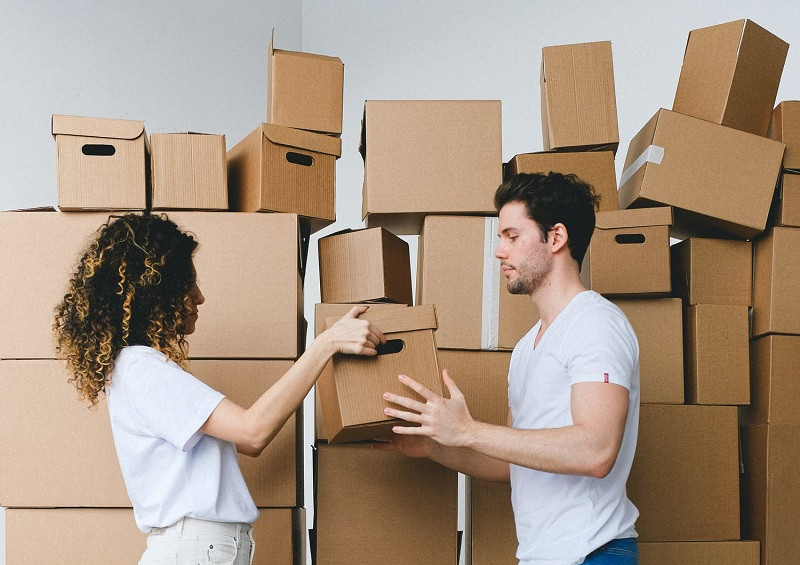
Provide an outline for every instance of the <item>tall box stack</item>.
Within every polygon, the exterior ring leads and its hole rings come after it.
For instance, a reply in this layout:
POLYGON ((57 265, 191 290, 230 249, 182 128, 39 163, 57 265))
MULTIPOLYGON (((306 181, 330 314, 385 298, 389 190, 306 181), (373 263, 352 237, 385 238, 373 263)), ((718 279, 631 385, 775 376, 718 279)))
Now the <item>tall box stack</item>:
POLYGON ((774 108, 768 132, 768 137, 785 144, 785 149, 782 172, 778 188, 776 192, 770 219, 769 226, 800 227, 800 101, 782 101, 774 108))

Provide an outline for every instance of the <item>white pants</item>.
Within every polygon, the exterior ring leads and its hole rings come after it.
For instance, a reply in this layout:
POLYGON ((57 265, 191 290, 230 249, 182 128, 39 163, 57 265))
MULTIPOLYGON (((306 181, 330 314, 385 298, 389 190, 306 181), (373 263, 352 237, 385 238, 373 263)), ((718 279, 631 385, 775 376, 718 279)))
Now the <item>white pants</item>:
POLYGON ((216 522, 189 518, 184 518, 169 527, 153 529, 147 538, 147 548, 139 562, 140 565, 252 565, 255 544, 252 538, 252 529, 249 524, 216 522))

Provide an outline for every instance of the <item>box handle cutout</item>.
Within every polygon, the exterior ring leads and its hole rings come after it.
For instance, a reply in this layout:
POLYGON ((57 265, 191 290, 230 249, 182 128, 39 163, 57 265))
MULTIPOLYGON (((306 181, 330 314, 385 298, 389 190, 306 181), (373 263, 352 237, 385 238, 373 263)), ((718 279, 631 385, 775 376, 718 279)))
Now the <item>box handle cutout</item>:
POLYGON ((113 156, 115 153, 115 148, 113 145, 103 144, 84 144, 82 147, 82 154, 89 156, 113 156))
POLYGON ((399 339, 391 339, 387 340, 386 344, 378 344, 376 348, 377 355, 384 355, 395 354, 401 352, 404 348, 404 344, 403 340, 399 339))
POLYGON ((646 238, 644 234, 638 233, 640 234, 619 234, 615 236, 616 243, 623 244, 640 244, 645 243, 646 238))
POLYGON ((314 160, 312 156, 302 154, 294 152, 286 152, 286 160, 290 163, 299 165, 309 167, 313 165, 314 160))

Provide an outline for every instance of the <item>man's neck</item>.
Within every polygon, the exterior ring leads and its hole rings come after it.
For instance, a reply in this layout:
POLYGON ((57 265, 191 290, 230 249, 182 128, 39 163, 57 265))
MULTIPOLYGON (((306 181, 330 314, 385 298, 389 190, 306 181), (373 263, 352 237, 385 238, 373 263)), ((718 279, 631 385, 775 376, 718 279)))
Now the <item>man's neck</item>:
POLYGON ((579 273, 576 267, 566 266, 561 269, 554 269, 540 287, 533 292, 530 296, 537 308, 542 324, 542 331, 547 328, 567 306, 576 295, 586 290, 580 279, 579 273))

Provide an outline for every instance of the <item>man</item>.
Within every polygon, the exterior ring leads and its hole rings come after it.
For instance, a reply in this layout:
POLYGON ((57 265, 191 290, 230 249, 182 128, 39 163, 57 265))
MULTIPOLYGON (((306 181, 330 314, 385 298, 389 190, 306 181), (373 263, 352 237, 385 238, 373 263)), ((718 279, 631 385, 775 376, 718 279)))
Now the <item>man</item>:
POLYGON ((507 427, 473 421, 461 392, 445 369, 442 376, 451 398, 440 397, 406 375, 398 376, 401 382, 427 399, 425 403, 385 392, 384 399, 400 407, 385 408, 386 414, 418 425, 394 427, 394 436, 380 447, 416 457, 426 457, 474 477, 511 482, 518 546, 517 557, 522 565, 629 564, 638 562, 634 524, 639 512, 627 497, 625 487, 635 451, 639 411, 639 384, 638 341, 624 314, 608 300, 582 286, 578 272, 594 229, 598 198, 591 187, 570 174, 517 174, 498 188, 494 201, 499 214, 499 243, 496 252, 511 293, 530 295, 542 319, 521 339, 512 353, 509 372, 509 415, 507 427))

